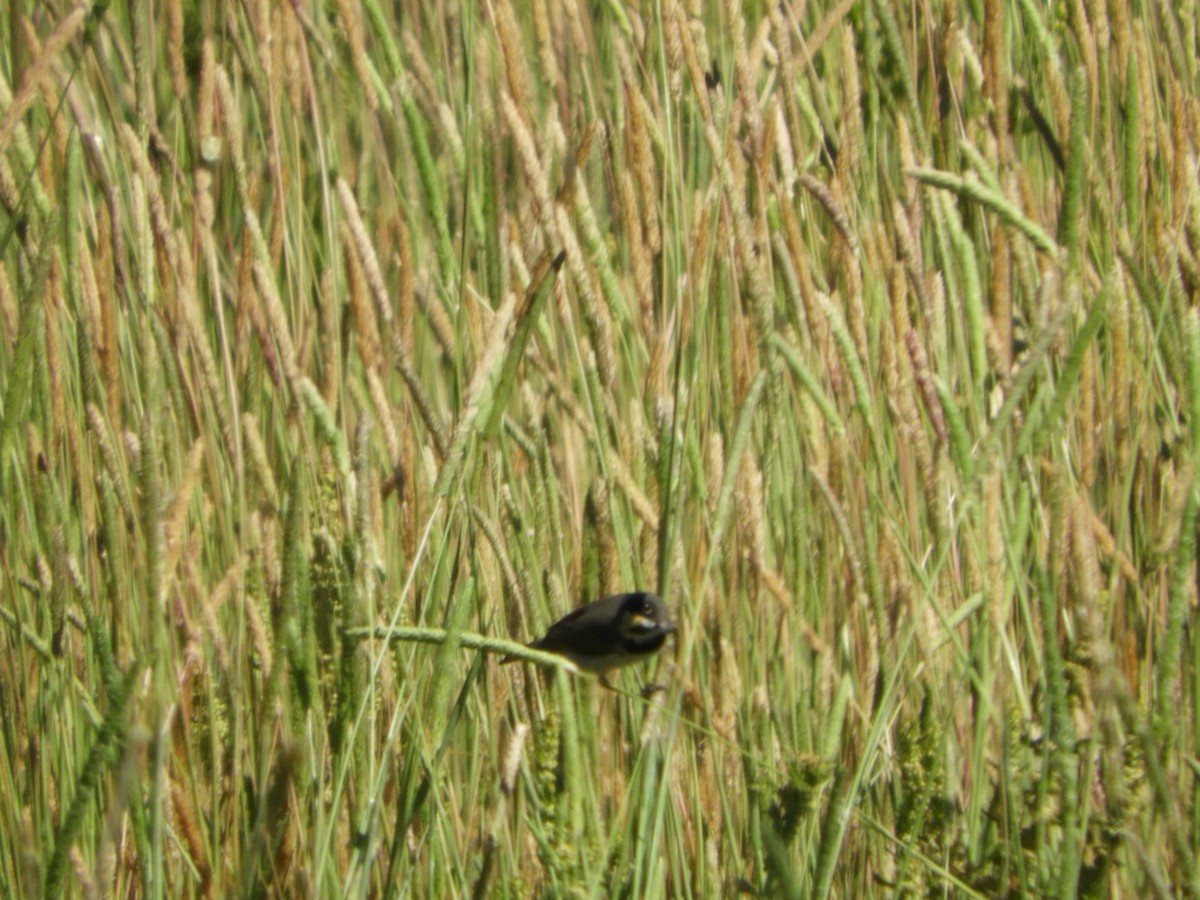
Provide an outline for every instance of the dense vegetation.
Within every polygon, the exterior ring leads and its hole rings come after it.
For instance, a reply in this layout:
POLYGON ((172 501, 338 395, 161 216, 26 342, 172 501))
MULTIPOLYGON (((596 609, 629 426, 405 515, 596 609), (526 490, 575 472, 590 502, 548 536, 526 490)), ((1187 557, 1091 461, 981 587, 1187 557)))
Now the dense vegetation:
POLYGON ((1194 631, 1200 405, 1200 12, 1189 2, 701 2, 697 0, 347 0, 121 3, 16 0, 0 10, 0 896, 539 896, 1192 895, 1200 894, 1200 643, 1194 631), (581 601, 636 588, 661 591, 682 627, 653 665, 627 670, 612 693, 565 669, 498 660, 581 601))

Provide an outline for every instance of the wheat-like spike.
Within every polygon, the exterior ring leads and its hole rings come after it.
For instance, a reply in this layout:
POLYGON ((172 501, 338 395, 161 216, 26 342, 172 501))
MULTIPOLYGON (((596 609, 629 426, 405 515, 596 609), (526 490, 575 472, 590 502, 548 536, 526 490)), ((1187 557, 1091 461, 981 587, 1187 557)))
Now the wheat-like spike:
POLYGON ((379 315, 386 325, 391 323, 393 318, 392 305, 385 286, 377 255, 361 216, 357 201, 349 184, 343 177, 337 180, 337 191, 356 250, 379 315))
MULTIPOLYGON (((368 293, 368 277, 363 268, 361 258, 354 250, 354 239, 349 227, 344 224, 339 229, 343 244, 346 280, 346 293, 353 316, 354 333, 357 339, 358 351, 367 370, 378 371, 383 364, 382 341, 376 317, 376 307, 372 306, 368 293)), ((331 344, 337 343, 331 339, 326 340, 331 344)))
POLYGON ((165 557, 164 571, 172 572, 179 560, 183 545, 183 532, 188 510, 196 485, 199 480, 204 456, 204 438, 197 438, 193 443, 188 455, 182 476, 168 505, 163 524, 165 557))
MULTIPOLYGON (((14 131, 20 124, 42 88, 44 80, 54 76, 55 64, 60 53, 77 38, 89 15, 87 4, 80 3, 71 9, 61 20, 45 41, 23 73, 21 81, 14 94, 11 102, 0 117, 0 148, 10 147, 14 131)), ((16 208, 17 204, 13 204, 10 209, 16 208)))
POLYGON ((533 137, 512 95, 502 91, 500 97, 501 113, 511 132, 518 155, 534 200, 534 212, 546 238, 552 240, 557 237, 554 219, 554 205, 551 196, 546 169, 538 154, 533 137))
POLYGON ((242 440, 249 456, 250 461, 269 502, 275 510, 279 508, 279 494, 272 467, 268 459, 265 445, 263 442, 258 421, 252 413, 246 412, 241 415, 242 440))

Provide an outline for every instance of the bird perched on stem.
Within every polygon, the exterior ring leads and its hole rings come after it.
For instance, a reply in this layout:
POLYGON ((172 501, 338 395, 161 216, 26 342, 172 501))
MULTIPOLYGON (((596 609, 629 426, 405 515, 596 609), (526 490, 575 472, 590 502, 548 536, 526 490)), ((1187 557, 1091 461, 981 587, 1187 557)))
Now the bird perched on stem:
MULTIPOLYGON (((677 630, 662 599, 658 595, 647 592, 633 592, 614 595, 592 602, 575 610, 553 624, 542 638, 529 644, 530 648, 564 656, 582 670, 599 676, 607 688, 606 676, 615 669, 650 658, 661 649, 668 635, 677 630)), ((513 662, 515 657, 508 657, 503 662, 513 662)))

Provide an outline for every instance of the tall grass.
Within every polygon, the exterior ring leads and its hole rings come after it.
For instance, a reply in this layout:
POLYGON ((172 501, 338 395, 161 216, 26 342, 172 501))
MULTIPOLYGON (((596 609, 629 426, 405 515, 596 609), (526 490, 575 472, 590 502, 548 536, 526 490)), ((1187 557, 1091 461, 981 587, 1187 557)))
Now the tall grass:
POLYGON ((1195 636, 1200 387, 1200 91, 1195 4, 626 2, 32 3, 0 7, 0 896, 531 896, 1198 895, 1200 648, 1195 636), (512 666, 498 662, 579 602, 638 587, 663 592, 682 628, 657 662, 622 675, 612 693, 531 650, 512 666))

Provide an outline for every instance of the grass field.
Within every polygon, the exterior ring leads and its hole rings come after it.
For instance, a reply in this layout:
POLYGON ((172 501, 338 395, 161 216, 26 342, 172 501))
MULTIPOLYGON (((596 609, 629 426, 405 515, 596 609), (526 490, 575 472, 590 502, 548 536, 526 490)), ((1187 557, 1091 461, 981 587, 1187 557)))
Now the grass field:
POLYGON ((525 897, 1198 896, 1200 888, 1200 642, 1195 631, 1200 439, 1200 8, 1185 2, 588 0, 368 0, 117 3, 15 0, 0 11, 0 897, 525 897), (653 663, 623 671, 613 693, 566 669, 498 660, 581 602, 636 588, 667 597, 681 631, 653 663))

